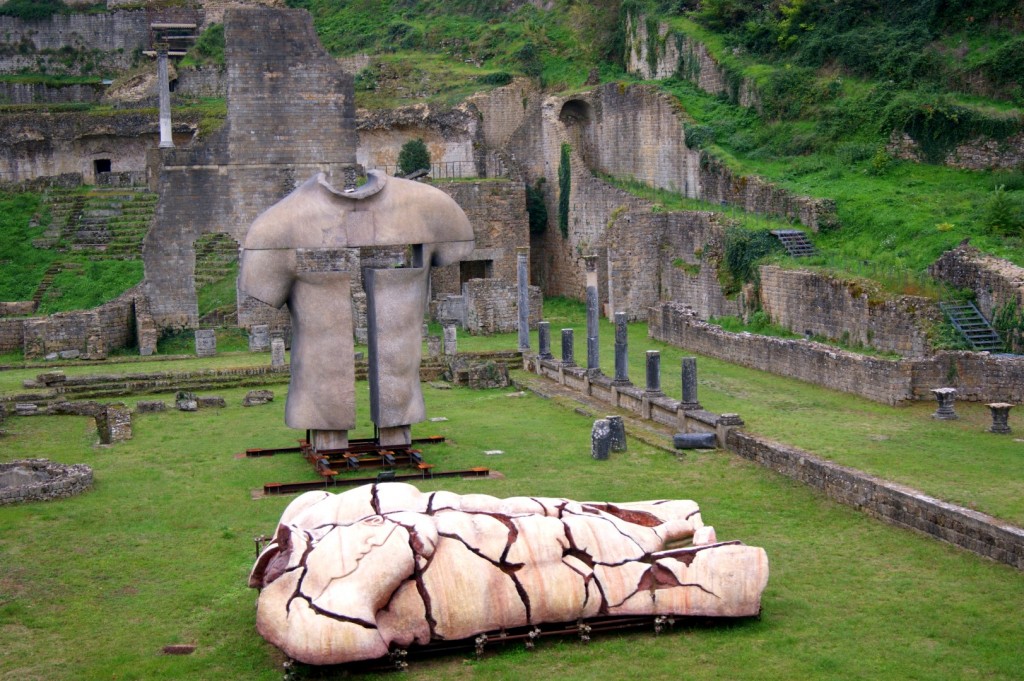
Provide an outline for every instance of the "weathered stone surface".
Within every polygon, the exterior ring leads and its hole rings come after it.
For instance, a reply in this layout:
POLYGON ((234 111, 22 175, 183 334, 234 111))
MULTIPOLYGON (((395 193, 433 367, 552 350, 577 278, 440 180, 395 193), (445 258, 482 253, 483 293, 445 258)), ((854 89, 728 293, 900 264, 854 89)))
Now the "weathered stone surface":
POLYGON ((141 400, 136 403, 136 411, 140 413, 148 413, 161 412, 166 410, 167 406, 165 402, 161 400, 141 400))
POLYGON ((735 617, 757 615, 769 574, 765 550, 731 543, 718 544, 712 527, 705 526, 695 502, 668 500, 618 504, 524 497, 502 499, 480 494, 422 493, 410 484, 385 483, 360 487, 337 495, 314 491, 298 497, 285 509, 272 543, 259 555, 248 584, 260 590, 256 621, 258 632, 292 658, 311 664, 333 664, 380 657, 397 648, 443 640, 458 640, 499 629, 617 615, 681 615, 735 617), (687 538, 693 541, 689 548, 668 548, 687 538))
POLYGON ((612 436, 611 425, 608 419, 598 419, 593 423, 591 438, 591 455, 594 460, 608 460, 611 449, 613 434, 612 436))
POLYGON ((252 326, 249 331, 248 346, 250 352, 265 352, 270 350, 270 344, 269 325, 265 324, 258 324, 252 326))
POLYGON ((51 405, 46 409, 47 414, 54 415, 83 415, 96 417, 106 409, 106 405, 101 404, 93 401, 63 401, 51 405))
POLYGON ((0 464, 0 505, 33 501, 42 501, 67 497, 78 494, 91 487, 93 480, 93 471, 89 466, 82 464, 64 465, 44 459, 22 459, 0 464))
POLYGON ((268 403, 274 399, 274 391, 259 389, 248 392, 243 400, 242 406, 247 407, 259 405, 268 403))
POLYGON ((226 402, 223 397, 215 396, 206 396, 197 398, 197 406, 200 408, 222 408, 226 407, 226 402))
POLYGON ((62 383, 66 381, 66 374, 62 371, 53 371, 51 372, 47 372, 37 375, 36 380, 46 386, 62 383))
POLYGON ((197 357, 209 357, 216 355, 216 333, 214 329, 195 329, 195 350, 197 357))
POLYGON ((97 428, 101 444, 111 444, 132 439, 131 411, 127 406, 123 405, 108 405, 95 416, 97 428))
POLYGON ((717 446, 715 433, 678 433, 673 436, 673 446, 677 449, 695 449, 700 448, 705 449, 713 449, 717 446))
POLYGON ((176 393, 175 402, 175 408, 181 411, 195 411, 199 408, 198 403, 198 398, 194 393, 186 391, 180 391, 176 393))
POLYGON ((285 342, 283 338, 273 338, 271 341, 271 367, 283 367, 285 364, 285 342))

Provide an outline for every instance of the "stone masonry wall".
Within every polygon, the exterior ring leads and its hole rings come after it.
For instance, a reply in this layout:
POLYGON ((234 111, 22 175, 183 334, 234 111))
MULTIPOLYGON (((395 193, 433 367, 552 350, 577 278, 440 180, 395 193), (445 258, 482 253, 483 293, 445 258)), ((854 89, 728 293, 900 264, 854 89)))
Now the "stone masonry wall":
POLYGON ((422 139, 430 152, 433 179, 486 176, 485 170, 478 161, 479 140, 481 135, 475 110, 465 103, 454 108, 441 109, 427 105, 418 105, 390 110, 361 112, 357 124, 358 138, 357 161, 367 169, 380 169, 396 175, 400 148, 409 140, 422 139))
POLYGON ((1020 311, 1024 311, 1024 269, 1007 261, 984 254, 971 246, 960 246, 943 254, 929 269, 929 273, 935 278, 961 288, 968 288, 974 291, 979 310, 990 320, 1001 307, 1014 302, 1020 311))
MULTIPOLYGON (((473 228, 476 241, 473 253, 467 260, 489 262, 490 278, 515 285, 517 281, 516 248, 529 246, 530 242, 524 184, 518 181, 488 180, 473 182, 438 182, 433 185, 451 196, 465 212, 473 228)), ((444 295, 461 295, 460 264, 454 264, 432 270, 431 294, 435 299, 444 295)))
POLYGON ((88 54, 96 72, 100 73, 124 70, 131 66, 139 51, 148 47, 150 14, 142 10, 95 14, 56 14, 47 20, 25 21, 11 17, 0 17, 0 40, 6 49, 0 51, 0 72, 13 73, 21 70, 38 71, 43 67, 49 73, 67 73, 68 69, 59 52, 65 47, 88 54))
POLYGON ((819 489, 832 499, 892 524, 919 532, 1024 571, 1024 530, 981 513, 932 498, 914 489, 868 475, 862 472, 821 459, 806 451, 761 438, 733 428, 726 437, 726 446, 730 451, 786 476, 819 489))
POLYGON ((660 262, 660 299, 680 303, 690 308, 702 319, 718 316, 742 316, 744 309, 744 299, 742 293, 729 299, 723 294, 718 278, 718 264, 723 258, 722 236, 724 228, 721 214, 706 212, 680 212, 665 214, 666 225, 664 243, 658 254, 660 262))
MULTIPOLYGON (((516 283, 491 279, 472 279, 463 284, 463 294, 466 310, 465 329, 471 334, 485 335, 515 332, 518 328, 518 291, 516 283)), ((531 286, 528 288, 529 302, 529 325, 533 329, 542 318, 542 296, 539 287, 531 286)))
POLYGON ((68 103, 73 102, 99 102, 106 88, 99 84, 75 84, 56 87, 39 83, 22 83, 0 82, 0 104, 68 103))
POLYGON ((103 358, 109 350, 133 345, 135 338, 135 299, 138 289, 130 289, 115 300, 90 310, 60 313, 45 317, 16 318, 0 320, 0 352, 24 351, 26 359, 37 358, 56 352, 78 350, 81 354, 103 358))
POLYGON ((916 296, 903 296, 893 299, 884 298, 881 293, 864 289, 865 283, 839 280, 819 273, 786 269, 776 266, 761 266, 760 302, 773 322, 799 334, 808 332, 833 340, 862 345, 907 356, 924 356, 929 352, 928 327, 941 321, 941 315, 934 301, 916 296))
MULTIPOLYGON (((240 243, 253 219, 317 171, 337 171, 354 162, 356 145, 352 80, 320 46, 309 14, 302 10, 256 9, 229 9, 225 12, 228 112, 226 125, 203 144, 188 149, 160 150, 158 158, 151 160, 161 198, 153 226, 144 243, 147 294, 151 301, 153 318, 159 327, 194 327, 198 323, 194 279, 195 256, 192 245, 202 234, 224 232, 240 243)), ((287 314, 243 300, 239 300, 239 324, 267 323, 279 327, 286 324, 287 314)))
POLYGON ((700 354, 756 369, 801 380, 828 388, 862 396, 877 402, 896 405, 907 401, 934 399, 929 390, 938 387, 955 387, 958 391, 958 399, 969 401, 1002 401, 1016 403, 1024 401, 1024 358, 1017 356, 995 356, 987 353, 943 352, 927 358, 888 360, 843 351, 830 346, 803 340, 789 340, 751 334, 731 333, 697 319, 692 311, 677 303, 668 302, 651 308, 647 327, 651 337, 700 354))
MULTIPOLYGON (((980 136, 962 143, 947 153, 941 164, 951 167, 972 170, 1016 170, 1024 166, 1024 131, 999 140, 980 136)), ((925 157, 918 143, 905 133, 894 131, 887 146, 889 153, 898 158, 923 163, 925 157)))

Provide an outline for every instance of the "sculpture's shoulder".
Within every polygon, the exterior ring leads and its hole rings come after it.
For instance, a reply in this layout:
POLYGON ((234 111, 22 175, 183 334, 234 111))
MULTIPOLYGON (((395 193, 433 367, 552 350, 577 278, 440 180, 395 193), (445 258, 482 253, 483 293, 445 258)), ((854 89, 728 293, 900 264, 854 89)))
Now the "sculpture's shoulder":
POLYGON ((258 216, 248 228, 243 245, 244 249, 282 249, 311 246, 319 244, 324 223, 337 220, 337 216, 333 214, 317 189, 317 179, 315 175, 258 216))
POLYGON ((385 189, 379 196, 380 206, 389 218, 377 224, 377 244, 402 243, 421 243, 463 241, 472 241, 474 237, 473 229, 467 216, 457 202, 445 192, 431 185, 400 178, 388 177, 385 189))

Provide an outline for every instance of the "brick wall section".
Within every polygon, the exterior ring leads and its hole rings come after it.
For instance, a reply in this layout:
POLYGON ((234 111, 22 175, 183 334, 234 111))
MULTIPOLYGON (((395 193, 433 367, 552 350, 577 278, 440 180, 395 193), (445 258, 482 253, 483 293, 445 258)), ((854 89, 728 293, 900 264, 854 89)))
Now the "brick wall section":
POLYGON ((995 356, 987 353, 943 352, 924 358, 888 360, 843 351, 828 345, 801 340, 789 340, 756 335, 731 333, 697 319, 692 311, 677 303, 667 302, 651 308, 647 328, 651 337, 694 352, 744 366, 801 380, 831 389, 858 395, 877 402, 894 405, 911 400, 932 400, 931 388, 953 387, 958 390, 958 399, 969 401, 1002 401, 1015 403, 1024 401, 1024 358, 1017 356, 995 356))
POLYGON ((0 352, 24 350, 26 359, 38 358, 50 353, 68 350, 76 350, 95 359, 103 358, 109 350, 133 345, 135 341, 135 298, 138 289, 132 289, 113 301, 88 311, 59 313, 46 317, 0 320, 0 352))
POLYGON ((0 17, 0 35, 7 50, 0 51, 0 72, 11 73, 24 69, 38 71, 37 59, 41 59, 48 72, 65 72, 66 68, 57 52, 66 46, 79 51, 87 51, 95 61, 97 72, 110 72, 130 68, 135 50, 147 48, 149 39, 149 14, 145 11, 118 11, 113 13, 93 14, 56 14, 47 20, 25 21, 11 17, 0 17))
POLYGON ((923 297, 906 296, 890 299, 878 291, 864 290, 864 282, 849 282, 818 273, 786 269, 776 266, 761 266, 760 302, 773 322, 801 335, 807 331, 829 339, 863 345, 908 356, 925 356, 929 350, 927 331, 930 325, 941 321, 941 314, 934 301, 923 297))
POLYGON ((919 532, 1024 571, 1024 530, 981 513, 935 499, 909 487, 886 481, 849 468, 820 459, 810 453, 737 430, 731 430, 725 438, 728 450, 784 475, 821 490, 830 498, 892 524, 919 532))
POLYGON ((18 83, 0 82, 0 101, 10 104, 58 103, 81 102, 99 102, 107 86, 99 84, 80 84, 66 85, 57 87, 39 83, 18 83))
MULTIPOLYGON (((974 170, 1016 170, 1024 165, 1024 131, 999 140, 986 137, 977 137, 959 145, 949 152, 941 163, 949 167, 974 170)), ((924 162, 924 156, 918 143, 905 133, 893 131, 886 150, 895 157, 916 162, 924 162)))

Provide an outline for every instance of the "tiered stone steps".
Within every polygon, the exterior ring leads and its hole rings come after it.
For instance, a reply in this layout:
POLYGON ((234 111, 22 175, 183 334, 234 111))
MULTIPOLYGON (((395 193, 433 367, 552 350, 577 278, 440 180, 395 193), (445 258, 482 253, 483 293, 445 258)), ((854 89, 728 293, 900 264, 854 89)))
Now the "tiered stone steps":
POLYGON ((66 270, 82 270, 82 264, 74 262, 64 262, 58 261, 51 264, 44 273, 44 274, 32 297, 37 306, 41 303, 46 294, 52 286, 54 280, 59 273, 66 270))
POLYGON ((798 230, 772 230, 771 233, 778 238, 785 248, 790 256, 795 258, 806 257, 817 255, 817 251, 813 244, 809 241, 805 232, 798 230))
POLYGON ((234 265, 238 260, 238 244, 229 234, 219 233, 205 235, 196 241, 195 246, 196 251, 195 278, 197 288, 219 280, 234 273, 234 265))
POLYGON ((96 189, 86 194, 75 192, 63 192, 54 194, 50 202, 51 223, 42 237, 34 242, 35 247, 83 252, 94 259, 136 259, 141 257, 141 245, 152 221, 158 197, 148 192, 119 189, 96 189))
POLYGON ((953 325, 963 336, 975 351, 1003 352, 1005 348, 1002 339, 973 303, 968 301, 960 303, 944 302, 940 303, 940 307, 953 325))

